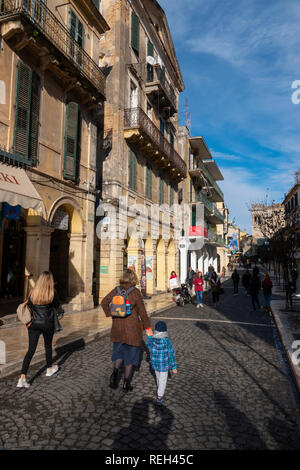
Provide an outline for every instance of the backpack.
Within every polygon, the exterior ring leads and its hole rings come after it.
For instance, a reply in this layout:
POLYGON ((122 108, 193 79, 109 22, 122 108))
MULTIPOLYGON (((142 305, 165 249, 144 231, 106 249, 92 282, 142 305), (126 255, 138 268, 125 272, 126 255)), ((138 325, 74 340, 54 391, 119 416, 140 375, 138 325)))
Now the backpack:
POLYGON ((136 287, 132 287, 126 290, 120 288, 122 287, 118 286, 117 287, 117 295, 114 296, 110 304, 110 308, 111 316, 117 318, 123 318, 131 314, 126 311, 126 300, 128 300, 128 297, 129 293, 136 289, 134 288, 136 287))

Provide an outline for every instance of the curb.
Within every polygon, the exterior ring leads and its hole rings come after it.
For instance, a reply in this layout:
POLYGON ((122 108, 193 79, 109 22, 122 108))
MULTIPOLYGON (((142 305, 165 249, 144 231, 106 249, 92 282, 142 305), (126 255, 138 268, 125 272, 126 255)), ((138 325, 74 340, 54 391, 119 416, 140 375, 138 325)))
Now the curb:
MULTIPOLYGON (((15 361, 0 366, 0 380, 10 375, 20 371, 23 362, 23 358, 20 360, 15 361)), ((84 344, 88 344, 105 336, 109 334, 111 330, 111 326, 107 328, 103 328, 102 330, 91 333, 81 338, 77 338, 83 340, 84 344)), ((44 362, 45 355, 45 351, 36 352, 31 362, 31 365, 35 365, 41 362, 44 362)), ((170 303, 170 304, 155 310, 148 312, 148 316, 151 318, 154 314, 158 314, 163 311, 171 309, 174 305, 170 303)), ((70 345, 79 340, 73 340, 75 339, 65 341, 62 339, 59 345, 54 348, 54 351, 63 347, 70 345)), ((1 448, 1 440, 0 442, 0 450, 1 448)))
POLYGON ((272 317, 274 320, 277 329, 285 352, 289 363, 289 365, 299 397, 300 397, 300 367, 294 364, 292 355, 296 351, 292 349, 292 345, 295 340, 289 330, 290 330, 289 326, 284 324, 287 323, 287 319, 285 318, 286 314, 280 314, 278 311, 282 302, 283 301, 277 300, 272 300, 272 317))

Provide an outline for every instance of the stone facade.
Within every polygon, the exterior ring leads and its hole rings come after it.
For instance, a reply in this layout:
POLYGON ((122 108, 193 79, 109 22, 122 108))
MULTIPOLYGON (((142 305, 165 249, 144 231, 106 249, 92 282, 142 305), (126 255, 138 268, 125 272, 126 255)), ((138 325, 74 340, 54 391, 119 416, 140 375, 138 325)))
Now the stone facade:
POLYGON ((178 270, 178 243, 174 235, 174 215, 170 206, 178 201, 178 184, 186 175, 185 165, 177 152, 177 123, 178 97, 184 86, 165 15, 156 1, 137 1, 103 0, 103 14, 111 28, 101 43, 103 54, 102 65, 108 69, 104 118, 104 137, 108 150, 103 159, 102 170, 102 200, 104 204, 104 218, 97 219, 100 251, 96 265, 99 300, 117 284, 124 268, 130 267, 137 272, 143 292, 151 295, 167 291, 170 270, 178 270), (151 219, 151 213, 163 203, 163 207, 151 219), (169 225, 171 232, 164 237, 164 230, 168 230, 169 225), (136 225, 136 216, 140 222, 136 225))
POLYGON ((103 130, 103 105, 105 97, 105 75, 98 65, 101 52, 101 41, 109 27, 92 0, 64 3, 54 0, 49 0, 46 4, 40 0, 33 2, 20 2, 19 9, 15 12, 13 2, 2 1, 3 9, 0 18, 0 39, 1 43, 0 62, 0 156, 3 163, 23 167, 44 203, 42 213, 22 208, 20 221, 3 220, 0 241, 0 260, 1 296, 17 298, 25 296, 43 270, 52 269, 61 300, 67 304, 66 309, 75 310, 87 309, 94 306, 92 291, 94 263, 94 222, 98 158, 97 149, 103 130), (12 268, 18 286, 14 285, 12 293, 7 283, 7 274, 12 268), (25 126, 28 132, 25 138, 22 133, 25 126), (13 240, 10 247, 8 241, 10 236, 13 240), (5 252, 7 245, 11 251, 5 252), (18 258, 12 266, 16 254, 18 258))

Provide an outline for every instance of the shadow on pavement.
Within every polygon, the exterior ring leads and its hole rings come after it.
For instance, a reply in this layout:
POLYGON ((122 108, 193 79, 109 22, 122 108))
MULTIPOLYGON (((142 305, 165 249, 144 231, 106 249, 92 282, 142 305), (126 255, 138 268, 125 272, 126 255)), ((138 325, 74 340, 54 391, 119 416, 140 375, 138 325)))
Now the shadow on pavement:
POLYGON ((266 450, 267 447, 261 438, 257 429, 245 414, 235 407, 233 403, 223 393, 215 392, 214 397, 216 404, 225 416, 228 427, 228 430, 235 445, 236 450, 266 450))
MULTIPOLYGON (((53 359, 53 363, 56 362, 59 367, 64 364, 67 360, 75 351, 79 351, 84 349, 85 347, 85 343, 84 339, 81 338, 70 343, 55 348, 56 355, 53 359)), ((46 365, 39 370, 29 382, 31 384, 47 369, 46 365)))
POLYGON ((169 409, 164 406, 158 406, 149 398, 144 398, 135 403, 131 411, 131 422, 129 427, 121 428, 117 434, 113 446, 113 450, 170 450, 166 443, 174 419, 174 415, 169 409), (154 407, 154 411, 150 410, 150 406, 154 407), (149 420, 156 423, 149 423, 149 420))

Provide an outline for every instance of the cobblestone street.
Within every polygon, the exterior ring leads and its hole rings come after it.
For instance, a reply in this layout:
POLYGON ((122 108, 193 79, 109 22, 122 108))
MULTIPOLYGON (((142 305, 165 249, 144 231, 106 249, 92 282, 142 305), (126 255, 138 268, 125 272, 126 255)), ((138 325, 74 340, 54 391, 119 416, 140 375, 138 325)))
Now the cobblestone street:
POLYGON ((45 370, 36 365, 30 369, 28 378, 33 382, 30 390, 16 389, 17 374, 1 380, 0 401, 1 440, 5 449, 147 449, 156 450, 211 449, 300 449, 300 440, 297 422, 297 400, 291 377, 282 352, 276 330, 270 317, 261 311, 252 312, 250 299, 240 289, 239 296, 233 296, 232 284, 228 280, 217 311, 211 307, 210 294, 206 294, 204 308, 197 309, 192 305, 172 309, 151 318, 152 327, 159 317, 167 323, 170 338, 174 344, 178 365, 178 375, 169 379, 163 407, 157 407, 155 403, 156 389, 154 376, 150 374, 146 351, 139 371, 135 372, 133 380, 134 391, 124 395, 121 387, 115 392, 108 387, 108 381, 111 370, 111 347, 108 336, 73 351, 62 351, 56 362, 62 367, 57 375, 50 378, 45 377, 45 370))

